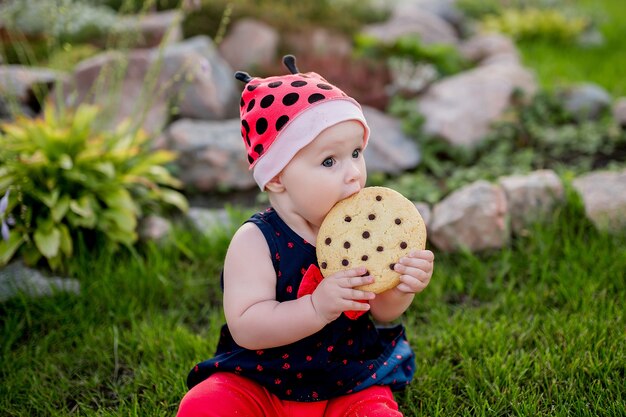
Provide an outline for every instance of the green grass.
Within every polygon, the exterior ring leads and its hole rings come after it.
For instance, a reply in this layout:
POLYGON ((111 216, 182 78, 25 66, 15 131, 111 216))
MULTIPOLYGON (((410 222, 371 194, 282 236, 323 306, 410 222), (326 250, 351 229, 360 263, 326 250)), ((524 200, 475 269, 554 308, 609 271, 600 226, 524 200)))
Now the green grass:
POLYGON ((572 44, 557 44, 549 42, 531 41, 518 43, 525 64, 535 70, 540 84, 543 88, 550 89, 575 83, 590 82, 596 83, 605 88, 615 97, 626 95, 626 79, 623 74, 623 69, 626 65, 626 54, 624 50, 626 35, 626 10, 623 0, 577 0, 567 4, 574 5, 585 16, 590 16, 598 19, 599 27, 605 39, 604 45, 597 47, 584 47, 572 44))
MULTIPOLYGON (((496 415, 624 416, 626 345, 624 312, 626 257, 626 235, 610 236, 596 232, 584 219, 578 204, 571 204, 556 213, 550 225, 530 228, 528 236, 514 240, 509 248, 482 255, 437 253, 436 272, 428 289, 418 297, 406 316, 411 342, 417 354, 417 375, 409 389, 397 397, 406 416, 496 415)), ((81 296, 60 295, 42 300, 17 299, 1 305, 0 415, 6 416, 42 416, 55 415, 116 416, 125 415, 158 416, 173 415, 186 389, 184 383, 188 370, 199 360, 212 355, 222 320, 219 287, 219 271, 231 231, 216 231, 209 239, 178 232, 176 245, 160 248, 150 245, 134 255, 80 252, 71 273, 83 283, 81 296)))

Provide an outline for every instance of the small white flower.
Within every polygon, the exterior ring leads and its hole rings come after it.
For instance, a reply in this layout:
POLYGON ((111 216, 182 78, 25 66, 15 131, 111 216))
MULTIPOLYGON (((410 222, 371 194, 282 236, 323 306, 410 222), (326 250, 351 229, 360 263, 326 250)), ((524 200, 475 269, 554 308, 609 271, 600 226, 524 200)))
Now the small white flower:
POLYGON ((8 201, 10 193, 9 189, 5 194, 0 200, 0 216, 1 222, 0 229, 2 237, 7 242, 9 238, 9 226, 13 226, 15 223, 13 218, 9 215, 5 218, 5 213, 8 207, 8 201))

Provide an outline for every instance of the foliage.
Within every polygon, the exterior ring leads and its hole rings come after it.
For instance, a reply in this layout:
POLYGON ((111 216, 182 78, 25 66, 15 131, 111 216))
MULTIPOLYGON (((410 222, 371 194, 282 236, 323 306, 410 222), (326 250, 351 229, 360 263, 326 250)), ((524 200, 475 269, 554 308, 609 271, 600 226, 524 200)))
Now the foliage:
MULTIPOLYGON (((589 225, 580 206, 571 204, 555 214, 552 222, 529 230, 528 236, 514 240, 510 247, 487 254, 437 254, 435 273, 428 288, 420 294, 403 318, 412 348, 418 353, 416 377, 405 392, 396 394, 404 416, 567 416, 622 416, 623 412, 626 336, 623 309, 625 281, 619 278, 626 268, 626 237, 600 234, 589 225)), ((194 364, 214 353, 223 319, 219 275, 232 230, 211 230, 207 237, 175 229, 175 244, 140 246, 137 254, 85 251, 79 243, 69 273, 81 282, 81 295, 59 294, 54 297, 38 299, 19 298, 0 304, 0 362, 0 410, 6 416, 173 416, 186 389, 185 377, 194 364)))
POLYGON ((556 44, 552 42, 539 40, 518 42, 518 46, 526 65, 534 69, 543 88, 551 90, 574 83, 592 82, 602 86, 617 97, 626 95, 626 80, 623 75, 622 68, 626 67, 626 56, 623 52, 626 35, 626 27, 623 23, 626 19, 626 9, 622 0, 578 0, 576 3, 579 9, 579 13, 592 18, 600 32, 601 40, 599 44, 592 46, 588 46, 576 44, 556 44))
MULTIPOLYGON (((618 161, 626 161, 626 134, 609 116, 597 121, 577 122, 563 107, 557 93, 541 92, 528 105, 519 99, 504 119, 494 125, 491 133, 475 148, 454 147, 440 139, 417 133, 416 139, 421 145, 422 162, 415 172, 393 179, 374 177, 369 181, 393 187, 413 200, 435 203, 454 190, 480 179, 495 180, 502 176, 527 173, 539 169, 552 169, 560 173, 568 172, 578 174, 594 169, 618 167, 618 161)), ((389 109, 405 121, 405 128, 408 134, 419 132, 423 117, 416 112, 414 102, 408 100, 402 104, 397 103, 389 109)))
POLYGON ((189 37, 201 34, 205 34, 215 38, 221 25, 226 11, 230 20, 234 21, 246 17, 258 19, 268 24, 280 32, 298 32, 315 27, 324 27, 351 34, 356 32, 362 24, 381 20, 388 14, 386 11, 373 7, 371 0, 353 0, 335 1, 327 0, 294 2, 290 0, 202 0, 200 9, 189 13, 183 24, 183 30, 185 37, 189 37))
POLYGON ((0 195, 11 191, 7 211, 17 221, 7 241, 0 242, 0 265, 7 264, 18 251, 28 263, 33 264, 44 258, 53 270, 62 267, 73 252, 74 241, 81 236, 103 241, 109 246, 116 247, 120 244, 130 246, 136 241, 137 219, 146 212, 160 209, 163 204, 172 205, 186 211, 187 201, 181 194, 170 188, 182 185, 161 165, 173 161, 174 155, 166 151, 150 151, 147 135, 139 130, 130 130, 127 124, 122 124, 114 131, 96 131, 96 122, 99 112, 97 107, 86 105, 79 106, 75 112, 56 110, 49 102, 44 109, 45 119, 32 120, 23 117, 10 124, 1 125, 4 133, 0 135, 0 195))
POLYGON ((0 37, 0 52, 1 58, 5 64, 26 65, 44 61, 48 58, 50 51, 49 40, 38 36, 26 36, 22 33, 7 33, 4 37, 0 37))
POLYGON ((139 13, 147 11, 149 9, 153 8, 157 10, 166 10, 175 9, 180 6, 181 0, 82 0, 88 3, 95 5, 101 5, 106 6, 120 13, 139 13))
POLYGON ((424 45, 417 36, 403 36, 390 43, 385 43, 373 37, 365 35, 357 35, 355 38, 355 52, 376 59, 405 58, 417 63, 428 63, 434 65, 440 75, 444 76, 453 75, 466 69, 470 66, 462 57, 455 46, 442 44, 424 45))
POLYGON ((481 25, 483 30, 489 32, 497 32, 506 34, 517 40, 534 40, 541 39, 559 42, 570 42, 575 41, 585 29, 589 27, 590 23, 586 18, 581 17, 567 16, 557 10, 545 10, 533 8, 520 10, 510 9, 504 10, 500 15, 489 15, 483 18, 481 25))
POLYGON ((464 14, 471 18, 480 19, 488 15, 498 15, 508 9, 520 10, 525 9, 557 9, 562 10, 572 3, 567 0, 457 0, 456 5, 464 14))
POLYGON ((54 38, 58 42, 76 42, 94 39, 101 37, 118 29, 118 21, 115 13, 109 8, 102 6, 93 6, 80 1, 72 0, 11 0, 5 4, 0 5, 0 22, 9 30, 30 35, 41 35, 54 38))
POLYGON ((98 54, 102 51, 94 46, 87 44, 78 44, 64 43, 62 47, 52 51, 48 56, 46 66, 51 69, 62 71, 73 71, 76 65, 80 62, 98 54))

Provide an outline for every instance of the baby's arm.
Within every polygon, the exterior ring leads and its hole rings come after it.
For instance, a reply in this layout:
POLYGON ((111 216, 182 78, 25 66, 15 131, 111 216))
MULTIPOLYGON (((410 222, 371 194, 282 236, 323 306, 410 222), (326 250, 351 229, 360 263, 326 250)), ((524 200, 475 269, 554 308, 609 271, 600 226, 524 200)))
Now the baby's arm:
POLYGON ((432 276, 434 264, 434 254, 428 250, 419 250, 411 252, 408 256, 401 258, 394 268, 400 275, 400 284, 395 288, 377 295, 375 299, 370 302, 372 316, 376 321, 384 323, 392 322, 402 315, 410 305, 413 300, 415 294, 424 290, 429 283, 432 276))
POLYGON ((369 306, 356 300, 373 298, 373 294, 353 289, 352 287, 371 283, 373 278, 358 276, 365 272, 365 268, 343 271, 323 280, 312 295, 307 295, 295 300, 280 302, 276 301, 276 277, 268 246, 262 233, 254 224, 246 223, 237 231, 232 240, 226 256, 224 270, 224 310, 229 329, 234 339, 239 345, 248 349, 262 349, 284 345, 295 342, 320 330, 346 310, 367 310, 369 306))

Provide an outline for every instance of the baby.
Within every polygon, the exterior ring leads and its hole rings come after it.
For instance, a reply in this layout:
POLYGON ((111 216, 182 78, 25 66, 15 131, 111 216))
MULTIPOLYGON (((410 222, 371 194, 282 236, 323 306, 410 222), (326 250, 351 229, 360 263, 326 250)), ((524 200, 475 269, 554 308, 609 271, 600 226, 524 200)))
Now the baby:
POLYGON ((312 293, 298 297, 298 290, 304 275, 311 265, 317 265, 314 243, 322 221, 335 203, 361 190, 366 183, 366 167, 363 154, 369 140, 369 129, 359 103, 316 73, 298 73, 293 56, 286 56, 283 61, 292 74, 255 79, 240 71, 235 76, 246 84, 240 102, 242 134, 253 175, 260 188, 268 194, 271 207, 252 216, 234 235, 227 252, 223 273, 225 324, 222 329, 215 357, 195 365, 186 382, 190 389, 181 402, 178 416, 402 416, 391 392, 409 385, 415 371, 414 358, 402 325, 391 325, 411 304, 415 295, 428 285, 433 272, 434 254, 427 250, 415 250, 395 263, 395 270, 401 274, 401 282, 396 288, 377 295, 354 288, 374 281, 363 266, 325 277, 312 293), (369 312, 352 321, 343 311, 369 312))

